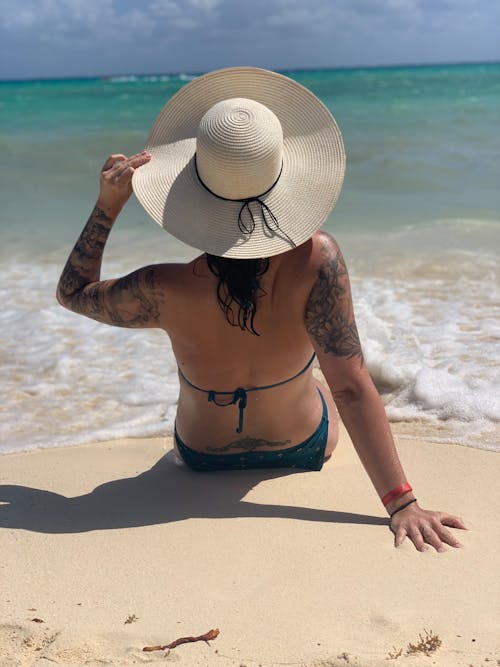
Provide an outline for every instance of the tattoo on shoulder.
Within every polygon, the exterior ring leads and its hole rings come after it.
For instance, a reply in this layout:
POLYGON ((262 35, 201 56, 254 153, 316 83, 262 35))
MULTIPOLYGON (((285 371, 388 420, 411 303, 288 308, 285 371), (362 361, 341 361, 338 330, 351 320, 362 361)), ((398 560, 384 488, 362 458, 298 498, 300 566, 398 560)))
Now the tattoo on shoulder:
POLYGON ((158 324, 160 316, 160 305, 163 298, 157 282, 154 270, 150 269, 146 273, 135 272, 116 281, 112 287, 107 287, 105 283, 97 283, 88 286, 75 296, 71 304, 72 310, 91 317, 99 321, 121 327, 132 328, 140 328, 150 324, 158 324))
POLYGON ((324 351, 340 357, 357 358, 363 363, 363 356, 351 301, 346 287, 348 278, 347 269, 340 250, 325 241, 322 250, 324 259, 320 267, 306 307, 305 318, 305 323, 309 334, 324 351))
POLYGON ((253 438, 246 436, 244 438, 232 441, 226 445, 215 447, 207 447, 207 451, 215 453, 225 453, 237 451, 244 452, 252 452, 262 448, 263 447, 269 448, 273 447, 278 448, 282 448, 291 442, 290 440, 280 441, 271 441, 260 438, 253 438))
POLYGON ((118 292, 112 304, 108 306, 109 317, 114 325, 127 327, 141 327, 148 323, 158 323, 160 315, 160 308, 161 294, 157 284, 155 270, 151 269, 142 275, 137 272, 123 278, 116 284, 115 288, 118 292), (133 303, 133 307, 127 305, 133 303))

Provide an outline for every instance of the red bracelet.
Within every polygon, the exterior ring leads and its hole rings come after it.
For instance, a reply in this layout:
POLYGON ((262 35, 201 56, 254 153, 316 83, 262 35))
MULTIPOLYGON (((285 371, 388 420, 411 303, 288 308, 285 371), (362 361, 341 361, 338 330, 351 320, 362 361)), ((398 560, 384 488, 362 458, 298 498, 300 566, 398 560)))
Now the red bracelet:
POLYGON ((400 497, 406 493, 413 490, 410 484, 406 482, 390 491, 382 497, 382 503, 386 506, 393 500, 400 497))

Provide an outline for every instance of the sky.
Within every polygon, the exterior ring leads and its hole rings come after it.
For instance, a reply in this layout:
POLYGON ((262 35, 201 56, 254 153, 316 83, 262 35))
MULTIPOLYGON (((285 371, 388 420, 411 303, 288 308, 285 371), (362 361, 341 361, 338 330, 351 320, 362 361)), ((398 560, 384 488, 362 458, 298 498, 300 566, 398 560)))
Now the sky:
POLYGON ((0 0, 0 79, 16 79, 151 73, 200 72, 227 66, 250 65, 276 69, 344 67, 453 62, 500 61, 500 0, 129 0, 0 0))

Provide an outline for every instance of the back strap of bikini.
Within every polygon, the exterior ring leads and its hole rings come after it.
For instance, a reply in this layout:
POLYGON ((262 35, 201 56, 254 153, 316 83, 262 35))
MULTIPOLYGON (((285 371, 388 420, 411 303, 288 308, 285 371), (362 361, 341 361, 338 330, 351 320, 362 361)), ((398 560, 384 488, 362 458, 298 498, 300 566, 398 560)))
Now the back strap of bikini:
POLYGON ((249 388, 245 388, 239 387, 232 391, 225 391, 207 390, 193 384, 183 373, 180 367, 178 367, 179 373, 185 382, 192 388, 208 395, 208 402, 212 402, 219 407, 225 407, 238 403, 239 416, 238 425, 235 432, 239 433, 243 432, 244 411, 247 405, 247 393, 274 388, 290 382, 306 372, 314 361, 315 355, 314 353, 304 368, 290 378, 272 384, 249 388), (221 402, 217 400, 216 396, 227 396, 231 398, 226 402, 221 402))

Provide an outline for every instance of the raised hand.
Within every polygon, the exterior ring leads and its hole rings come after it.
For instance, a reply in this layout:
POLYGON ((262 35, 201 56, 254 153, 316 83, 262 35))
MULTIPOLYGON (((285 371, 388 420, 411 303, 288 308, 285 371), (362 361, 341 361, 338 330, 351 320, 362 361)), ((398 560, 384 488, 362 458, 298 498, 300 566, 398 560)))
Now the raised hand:
POLYGON ((151 154, 146 151, 128 157, 122 154, 116 154, 109 156, 102 168, 100 178, 100 190, 97 205, 104 213, 110 217, 116 217, 127 201, 132 193, 132 177, 135 169, 147 163, 151 158, 151 154))

